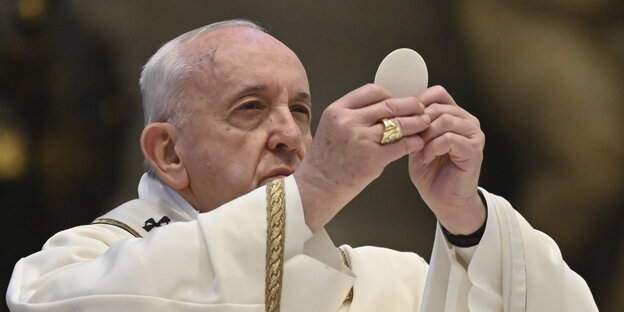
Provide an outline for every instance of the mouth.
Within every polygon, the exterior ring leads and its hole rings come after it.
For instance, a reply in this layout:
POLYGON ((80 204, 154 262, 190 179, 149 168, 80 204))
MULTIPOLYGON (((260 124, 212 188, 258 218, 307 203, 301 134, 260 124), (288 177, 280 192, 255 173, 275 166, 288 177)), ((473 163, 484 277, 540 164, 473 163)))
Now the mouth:
POLYGON ((265 185, 274 180, 286 177, 294 173, 294 169, 288 168, 279 168, 271 170, 267 173, 261 181, 260 180, 259 186, 261 186, 265 185))

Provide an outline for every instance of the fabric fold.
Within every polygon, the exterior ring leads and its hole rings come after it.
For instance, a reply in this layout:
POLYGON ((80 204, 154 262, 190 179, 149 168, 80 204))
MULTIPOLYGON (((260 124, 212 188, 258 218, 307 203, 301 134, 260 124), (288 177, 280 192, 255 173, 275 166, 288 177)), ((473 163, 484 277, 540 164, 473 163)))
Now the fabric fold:
MULTIPOLYGON (((48 240, 41 251, 20 260, 16 265, 7 292, 7 302, 12 311, 64 311, 73 310, 96 311, 176 310, 191 311, 264 311, 266 237, 266 189, 261 187, 210 212, 197 214, 181 196, 155 179, 145 176, 140 185, 141 199, 126 203, 104 216, 118 219, 142 232, 142 239, 121 228, 108 224, 95 224, 80 226, 57 233, 48 240), (171 222, 145 229, 142 223, 147 219, 158 220, 163 213, 171 218, 171 222)), ((448 243, 438 224, 430 266, 418 255, 381 248, 340 246, 351 266, 345 266, 336 247, 324 230, 313 233, 307 228, 296 180, 291 176, 285 178, 286 224, 285 228, 283 286, 281 305, 283 311, 418 311, 418 306, 423 311, 480 311, 597 311, 587 284, 565 264, 554 240, 534 229, 504 199, 481 190, 487 202, 488 218, 484 236, 474 250, 459 250, 448 243), (353 287, 352 301, 343 301, 353 287)))
POLYGON ((504 199, 480 189, 484 195, 488 212, 488 217, 484 234, 467 264, 457 257, 456 247, 447 242, 438 224, 422 307, 422 311, 491 311, 532 312, 561 310, 564 306, 566 311, 598 311, 585 281, 568 267, 563 260, 557 246, 551 238, 531 227, 517 211, 504 199))

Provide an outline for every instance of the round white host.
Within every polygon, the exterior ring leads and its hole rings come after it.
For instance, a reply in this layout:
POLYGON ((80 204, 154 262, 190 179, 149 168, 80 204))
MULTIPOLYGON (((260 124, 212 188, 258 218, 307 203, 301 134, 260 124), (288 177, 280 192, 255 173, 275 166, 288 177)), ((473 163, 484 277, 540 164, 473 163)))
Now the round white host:
POLYGON ((423 58, 414 50, 406 48, 402 48, 394 51, 387 55, 381 63, 376 73, 374 83, 385 88, 394 97, 404 97, 416 95, 427 88, 428 80, 428 73, 426 65, 423 58))

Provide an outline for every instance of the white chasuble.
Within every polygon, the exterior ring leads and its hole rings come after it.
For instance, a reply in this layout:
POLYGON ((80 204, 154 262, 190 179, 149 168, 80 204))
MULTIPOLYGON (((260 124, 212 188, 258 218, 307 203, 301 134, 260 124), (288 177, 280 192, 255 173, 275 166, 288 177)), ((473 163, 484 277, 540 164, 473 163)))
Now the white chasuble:
MULTIPOLYGON (((130 201, 99 218, 93 224, 80 226, 60 232, 48 240, 41 251, 22 259, 16 264, 7 293, 7 304, 14 311, 265 311, 267 237, 266 188, 262 187, 206 213, 197 213, 179 194, 160 182, 145 175, 139 185, 139 200, 130 201)), ((418 254, 373 247, 341 247, 342 256, 323 229, 313 234, 306 225, 295 179, 291 176, 285 179, 285 219, 280 311, 403 311, 488 311, 597 311, 591 293, 583 279, 570 270, 562 259, 556 244, 546 235, 533 229, 505 200, 482 190, 487 201, 488 217, 485 233, 479 245, 468 249, 457 248, 448 243, 438 228, 430 268, 418 254)))

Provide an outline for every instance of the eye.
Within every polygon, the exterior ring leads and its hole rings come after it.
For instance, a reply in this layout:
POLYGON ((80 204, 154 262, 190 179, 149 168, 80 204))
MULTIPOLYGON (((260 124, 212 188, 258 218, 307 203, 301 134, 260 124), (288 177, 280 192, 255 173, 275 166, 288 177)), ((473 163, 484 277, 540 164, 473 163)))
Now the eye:
POLYGON ((262 104, 258 101, 248 101, 250 102, 243 103, 243 104, 239 106, 239 110, 253 110, 260 109, 262 108, 262 104))
POLYGON ((300 105, 292 105, 290 108, 290 109, 292 113, 301 114, 305 115, 305 117, 309 119, 311 116, 311 112, 308 106, 298 104, 300 105))

